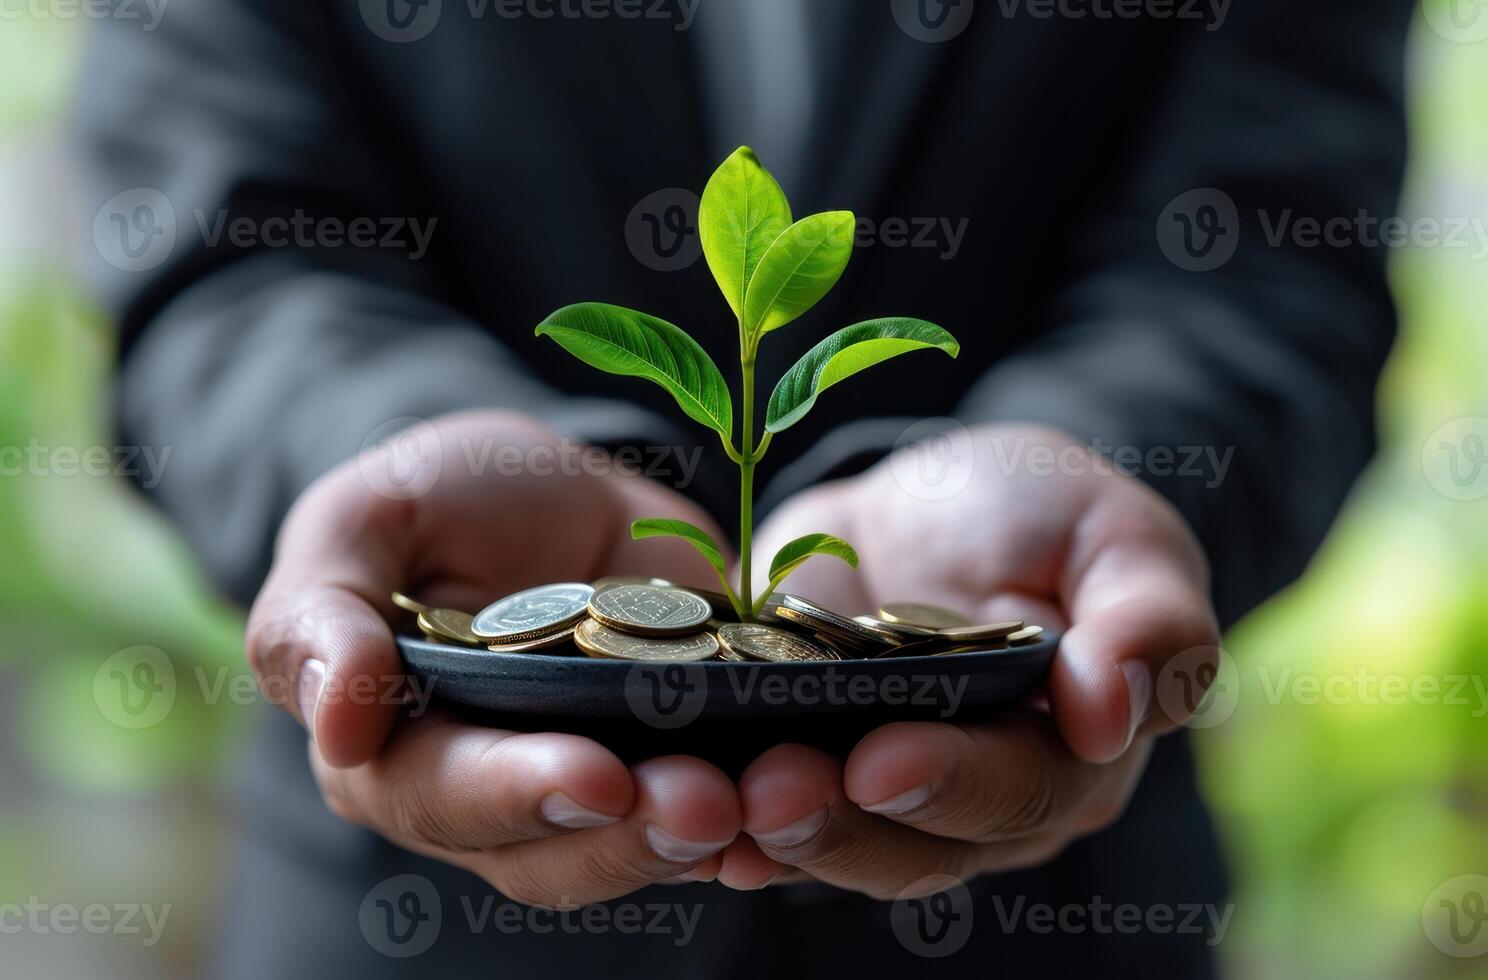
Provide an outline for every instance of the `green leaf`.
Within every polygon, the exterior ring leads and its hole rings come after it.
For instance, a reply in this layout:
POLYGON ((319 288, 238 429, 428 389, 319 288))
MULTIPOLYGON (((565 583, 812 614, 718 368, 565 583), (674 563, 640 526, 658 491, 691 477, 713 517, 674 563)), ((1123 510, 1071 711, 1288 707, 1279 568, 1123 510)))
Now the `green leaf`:
POLYGON ((711 564, 734 610, 743 620, 745 611, 742 602, 728 580, 725 559, 719 546, 707 532, 685 521, 674 519, 653 518, 634 521, 630 529, 634 540, 658 537, 676 537, 687 541, 711 564))
POLYGON ((702 247, 710 269, 736 316, 742 318, 748 286, 758 263, 770 245, 792 222, 791 210, 783 190, 749 147, 739 147, 712 175, 701 197, 699 216, 699 229, 702 247))
POLYGON ((780 432, 799 421, 808 412, 822 392, 850 376, 888 359, 919 349, 940 349, 954 358, 959 354, 960 344, 940 326, 920 320, 900 316, 867 321, 841 329, 815 346, 781 377, 769 400, 766 416, 766 431, 780 432))
POLYGON ((581 303, 556 310, 535 329, 538 336, 549 336, 582 361, 609 373, 650 379, 669 391, 689 417, 711 428, 728 440, 732 431, 732 405, 728 388, 718 367, 694 340, 673 324, 641 312, 603 303, 581 303))
POLYGON ((658 537, 677 537, 685 540, 707 559, 721 577, 726 574, 726 563, 720 548, 708 533, 684 520, 652 518, 633 521, 631 528, 632 538, 636 540, 658 537))
POLYGON ((854 215, 846 210, 810 215, 792 225, 779 235, 761 258, 748 285, 743 315, 747 329, 754 334, 763 334, 791 322, 815 305, 841 277, 851 255, 856 226, 854 215))
POLYGON ((811 556, 819 554, 837 557, 853 568, 858 566, 859 558, 852 546, 842 539, 825 533, 813 533, 798 538, 786 544, 777 552, 770 566, 769 576, 772 582, 778 582, 811 556))
POLYGON ((758 615, 770 597, 778 588, 787 576, 811 556, 820 554, 839 558, 855 569, 859 563, 859 558, 852 546, 842 539, 822 532, 803 536, 787 543, 776 554, 770 566, 768 586, 763 590, 755 604, 754 614, 758 615))

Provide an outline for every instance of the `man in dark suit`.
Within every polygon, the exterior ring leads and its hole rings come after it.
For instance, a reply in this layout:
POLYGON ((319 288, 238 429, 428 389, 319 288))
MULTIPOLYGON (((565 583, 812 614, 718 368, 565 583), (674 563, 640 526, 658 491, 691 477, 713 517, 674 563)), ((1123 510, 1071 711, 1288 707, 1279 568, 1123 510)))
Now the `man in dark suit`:
POLYGON ((242 783, 248 830, 219 965, 222 976, 372 977, 431 974, 703 976, 834 970, 1205 975, 1228 920, 1223 874, 1181 734, 1164 665, 1212 648, 1220 629, 1297 575, 1372 448, 1372 389, 1394 333, 1381 250, 1355 240, 1317 248, 1287 230, 1295 220, 1390 214, 1404 165, 1402 47, 1410 5, 1383 0, 1195 5, 795 1, 577 4, 378 0, 179 0, 150 32, 123 18, 102 25, 84 83, 79 128, 102 294, 120 322, 119 422, 131 442, 173 446, 173 468, 154 491, 225 591, 253 607, 247 652, 267 691, 297 691, 265 725, 242 783), (846 207, 865 218, 846 278, 818 310, 761 349, 760 374, 772 378, 827 327, 891 311, 944 323, 964 344, 958 361, 904 361, 894 384, 845 386, 775 444, 762 545, 805 531, 843 531, 863 552, 863 573, 806 565, 791 588, 846 609, 936 595, 983 616, 1021 615, 1068 629, 1043 705, 992 726, 897 725, 868 735, 844 761, 798 745, 773 748, 735 780, 686 754, 625 766, 602 745, 567 734, 499 732, 340 696, 356 678, 397 673, 387 592, 402 587, 468 607, 526 584, 638 571, 700 581, 695 556, 623 534, 630 518, 672 514, 703 524, 728 512, 725 462, 712 447, 696 480, 530 467, 513 474, 461 463, 470 445, 516 447, 526 460, 579 440, 602 448, 692 446, 659 392, 577 368, 530 330, 554 306, 592 297, 677 321, 722 359, 735 335, 696 251, 692 190, 739 143, 754 144, 802 212, 846 207), (524 903, 628 902, 700 909, 690 930, 497 928, 490 888, 524 903), (443 472, 417 495, 380 493, 355 454, 408 419, 443 472), (968 882, 937 936, 907 936, 885 902, 940 874, 968 882), (952 448, 959 493, 925 493, 903 467, 932 433, 952 448))

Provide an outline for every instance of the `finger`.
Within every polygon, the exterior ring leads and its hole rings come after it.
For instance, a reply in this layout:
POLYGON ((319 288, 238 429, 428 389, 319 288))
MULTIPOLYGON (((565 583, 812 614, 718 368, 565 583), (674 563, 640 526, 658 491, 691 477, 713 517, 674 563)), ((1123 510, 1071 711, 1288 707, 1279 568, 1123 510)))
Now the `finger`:
POLYGON ((721 855, 721 864, 717 878, 720 882, 733 889, 742 891, 757 890, 778 882, 784 877, 790 877, 794 870, 775 861, 763 853, 754 839, 742 833, 721 855))
POLYGON ((868 734, 851 752, 844 770, 845 795, 866 811, 940 837, 982 843, 1009 841, 1042 835, 1078 835, 1109 825, 1124 809, 1145 760, 1145 745, 1110 765, 1098 766, 1076 758, 1064 745, 1049 718, 1029 711, 986 726, 909 722, 888 724, 868 734))
POLYGON ((404 566, 397 529, 408 517, 408 503, 365 492, 353 468, 341 467, 310 488, 290 512, 281 531, 274 566, 251 611, 246 632, 246 654, 267 699, 280 704, 307 727, 326 761, 337 766, 354 766, 370 758, 387 737, 403 700, 403 668, 386 618, 393 611, 386 597, 399 583, 399 569, 404 566))
POLYGON ((1173 725, 1153 709, 1155 673, 1171 658, 1183 652, 1217 646, 1218 630, 1209 600, 1207 570, 1199 547, 1177 513, 1150 490, 1127 480, 1096 498, 1074 531, 1061 590, 1073 624, 1064 636, 1048 682, 1050 702, 1065 740, 1078 755, 1091 762, 1105 763, 1123 754, 1139 730, 1152 735, 1173 725))
POLYGON ((759 757, 740 779, 740 796, 744 809, 744 828, 767 858, 804 871, 820 881, 881 898, 893 898, 916 881, 929 875, 946 874, 964 878, 976 868, 977 856, 972 844, 934 837, 862 810, 842 792, 842 763, 824 752, 798 745, 780 745, 759 757))
POLYGON ((523 734, 460 724, 431 717, 401 725, 375 760, 351 769, 328 766, 311 743, 311 764, 327 804, 342 818, 370 828, 408 849, 438 856, 484 850, 517 842, 551 837, 617 822, 632 808, 635 794, 630 774, 620 760, 598 744, 578 736, 552 733, 523 734))
POLYGON ((740 805, 733 783, 719 770, 696 757, 672 756, 642 762, 630 770, 636 789, 635 805, 624 819, 608 826, 581 831, 563 838, 519 843, 481 856, 471 867, 509 898, 523 903, 551 907, 571 907, 616 898, 653 883, 689 875, 692 880, 708 880, 716 876, 720 863, 719 853, 739 834, 740 805))

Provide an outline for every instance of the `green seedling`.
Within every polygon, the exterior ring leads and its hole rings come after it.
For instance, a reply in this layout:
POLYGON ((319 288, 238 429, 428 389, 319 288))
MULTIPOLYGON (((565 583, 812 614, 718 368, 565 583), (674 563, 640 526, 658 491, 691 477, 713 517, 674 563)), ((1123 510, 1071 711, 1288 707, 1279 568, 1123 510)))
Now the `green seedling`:
POLYGON ((645 313, 603 303, 581 303, 556 310, 535 329, 587 364, 609 373, 650 379, 671 393, 687 416, 715 431, 740 471, 738 588, 731 585, 722 549, 705 531, 684 521, 665 519, 641 519, 632 525, 633 538, 677 536, 694 546, 714 568, 741 622, 757 618, 768 597, 794 569, 812 555, 829 555, 857 567, 858 555, 847 541, 827 534, 809 534, 783 546, 770 564, 767 587, 756 600, 752 595, 752 508, 754 475, 774 435, 801 421, 825 390, 877 363, 920 349, 936 349, 957 357, 959 344, 947 331, 929 322, 904 316, 875 319, 844 327, 818 343, 779 379, 766 405, 764 431, 758 439, 755 429, 756 355, 764 336, 790 323, 812 308, 839 280, 850 258, 855 230, 855 215, 846 211, 825 212, 794 220, 784 191, 748 147, 740 147, 714 173, 702 194, 698 222, 704 256, 738 323, 742 390, 738 445, 734 441, 734 404, 723 374, 702 347, 678 326, 645 313))

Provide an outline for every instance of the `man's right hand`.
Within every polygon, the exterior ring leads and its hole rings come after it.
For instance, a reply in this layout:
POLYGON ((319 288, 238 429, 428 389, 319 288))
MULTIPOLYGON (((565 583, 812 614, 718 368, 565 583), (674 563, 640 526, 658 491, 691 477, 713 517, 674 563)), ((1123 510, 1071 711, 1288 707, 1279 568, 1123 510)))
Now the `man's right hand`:
POLYGON ((558 441, 534 421, 508 413, 459 414, 432 421, 425 449, 438 454, 439 474, 415 495, 387 494, 367 479, 368 457, 341 464, 306 490, 283 523, 272 569, 249 615, 247 656, 265 692, 294 691, 284 705, 310 732, 309 758, 324 798, 334 812, 412 850, 472 871, 513 900, 549 906, 576 905, 618 897, 650 883, 671 879, 708 880, 718 873, 721 851, 741 830, 737 790, 723 773, 700 759, 673 755, 627 767, 605 747, 586 738, 560 733, 520 733, 472 725, 433 713, 410 718, 384 693, 404 672, 389 623, 397 614, 388 594, 401 589, 433 604, 472 611, 521 587, 557 581, 589 581, 606 574, 641 573, 703 585, 709 568, 684 542, 659 540, 632 542, 628 523, 640 517, 677 517, 709 528, 709 519, 679 494, 634 475, 563 472, 547 453, 558 441), (544 465, 496 466, 491 448, 517 447, 524 461, 541 460, 544 465))

